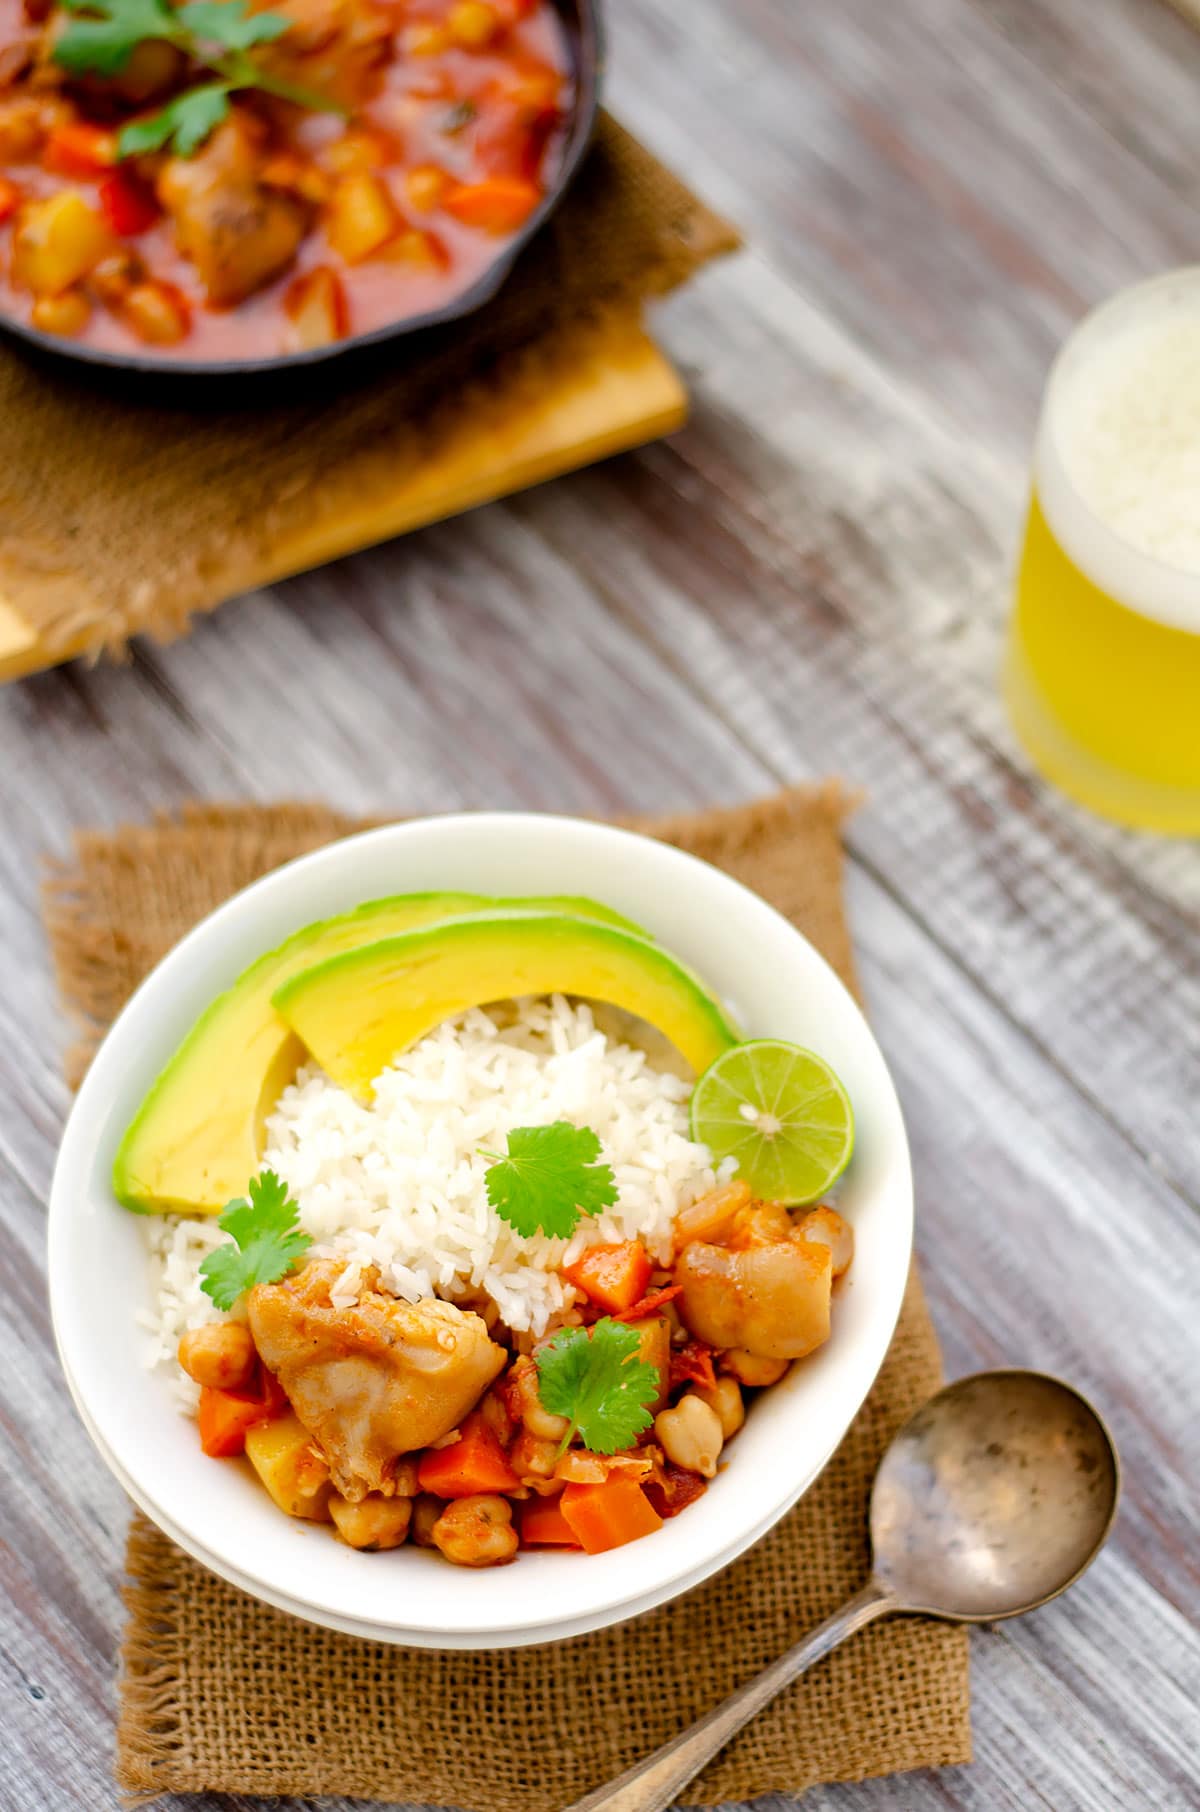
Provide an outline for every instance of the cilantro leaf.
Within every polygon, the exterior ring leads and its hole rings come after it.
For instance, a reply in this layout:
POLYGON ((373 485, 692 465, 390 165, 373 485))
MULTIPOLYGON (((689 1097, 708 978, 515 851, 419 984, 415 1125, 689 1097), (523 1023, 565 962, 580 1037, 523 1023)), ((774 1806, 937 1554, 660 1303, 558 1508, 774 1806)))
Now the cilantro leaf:
POLYGON ((267 11, 249 13, 246 0, 190 0, 176 11, 166 0, 61 0, 72 18, 53 48, 54 59, 73 74, 93 73, 111 78, 125 68, 134 49, 143 42, 159 39, 173 44, 210 78, 179 94, 153 115, 131 121, 118 134, 117 155, 123 158, 170 148, 177 155, 188 157, 229 114, 229 94, 251 88, 275 94, 301 107, 344 114, 341 104, 262 68, 249 51, 277 40, 295 23, 283 14, 267 11))
POLYGON ((197 38, 213 42, 233 50, 246 50, 259 43, 272 42, 289 30, 293 21, 279 13, 265 12, 247 14, 245 0, 192 0, 180 8, 176 16, 179 22, 197 38))
POLYGON ((118 134, 117 153, 119 158, 155 151, 169 145, 179 156, 188 156, 226 116, 229 110, 228 89, 225 83, 211 83, 183 92, 154 115, 128 123, 118 134))
POLYGON ((249 1182, 248 1197, 231 1201, 217 1223, 221 1229, 231 1235, 231 1242, 216 1248, 201 1261, 201 1287, 219 1309, 229 1310, 240 1295, 254 1284, 274 1282, 291 1271, 313 1240, 298 1228, 298 1205, 290 1198, 288 1188, 274 1172, 266 1170, 249 1182))
POLYGON ((530 1238, 539 1231, 549 1237, 569 1238, 582 1214, 592 1215, 617 1201, 617 1189, 611 1166, 597 1162, 602 1146, 594 1130, 561 1120, 545 1126, 514 1129, 507 1138, 507 1157, 485 1151, 493 1160, 484 1180, 489 1203, 522 1237, 530 1238))
POLYGON ((658 1369, 639 1358, 640 1339, 637 1329, 606 1317, 596 1322, 590 1330, 569 1327, 558 1332, 535 1353, 541 1400, 548 1412, 568 1417, 571 1425, 562 1444, 563 1451, 577 1432, 587 1450, 606 1455, 627 1449, 653 1420, 649 1406, 654 1402, 660 1387, 658 1369))
POLYGON ((63 0, 68 11, 84 17, 75 17, 55 43, 53 59, 75 74, 93 72, 104 76, 119 73, 126 65, 134 49, 144 40, 156 38, 172 39, 179 35, 176 16, 164 0, 63 0))

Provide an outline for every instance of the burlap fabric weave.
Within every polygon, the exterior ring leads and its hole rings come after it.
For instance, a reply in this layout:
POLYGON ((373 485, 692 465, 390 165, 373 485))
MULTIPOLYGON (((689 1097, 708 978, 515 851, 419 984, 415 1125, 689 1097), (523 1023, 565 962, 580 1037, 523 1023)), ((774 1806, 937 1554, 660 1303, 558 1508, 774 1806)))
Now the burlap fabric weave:
MULTIPOLYGON (((718 1701, 862 1585, 867 1567, 865 1513, 872 1470, 892 1433, 941 1380, 937 1341, 914 1273, 891 1350, 869 1400, 823 1475, 793 1512, 748 1554, 688 1596, 630 1623, 554 1646, 483 1655, 402 1650, 332 1634, 277 1613, 211 1576, 138 1515, 131 1530, 116 1769, 120 1785, 137 1794, 211 1789, 265 1795, 337 1794, 494 1812, 554 1812, 624 1768, 718 1701)), ((48 916, 62 988, 82 1032, 75 1068, 147 969, 206 911, 280 862, 359 827, 321 807, 196 807, 153 826, 87 835, 49 886, 48 916)), ((685 1797, 706 1806, 772 1791, 798 1793, 815 1783, 967 1762, 970 1753, 966 1633, 929 1622, 902 1619, 872 1626, 786 1692, 715 1760, 685 1797)), ((842 908, 840 831, 845 795, 833 786, 793 791, 754 805, 657 821, 640 827, 712 861, 765 896, 807 934, 853 986, 853 961, 842 908)))
POLYGON ((638 313, 644 300, 679 285, 704 261, 738 244, 734 230, 703 206, 677 178, 607 116, 602 116, 592 148, 564 203, 528 249, 498 296, 484 310, 443 330, 402 341, 368 366, 335 362, 272 384, 243 381, 235 392, 191 385, 186 405, 164 400, 162 386, 132 388, 0 340, 0 593, 36 631, 47 656, 77 644, 114 651, 139 630, 165 639, 185 628, 188 617, 257 582, 272 551, 296 532, 394 495, 406 475, 468 416, 479 433, 587 358, 593 337, 610 331, 614 318, 638 313))

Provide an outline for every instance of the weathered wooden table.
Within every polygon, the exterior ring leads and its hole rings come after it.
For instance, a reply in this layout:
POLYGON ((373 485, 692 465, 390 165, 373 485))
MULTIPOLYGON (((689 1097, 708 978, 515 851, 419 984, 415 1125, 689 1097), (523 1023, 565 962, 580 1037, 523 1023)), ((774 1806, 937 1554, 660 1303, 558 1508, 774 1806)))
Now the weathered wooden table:
POLYGON ((1110 1414, 1127 1466, 1124 1508, 1112 1548, 1068 1600, 973 1640, 976 1764, 964 1771, 813 1792, 805 1807, 1091 1811, 1200 1806, 1197 1364, 1200 1317, 1200 854, 1107 829, 1043 789, 1014 748, 996 700, 995 668, 1036 402, 1052 349, 1085 306, 1129 279, 1200 252, 1200 37, 1152 0, 688 0, 616 0, 611 100, 632 126, 746 227, 752 247, 670 304, 659 326, 695 388, 692 425, 669 442, 229 606, 169 650, 138 649, 129 667, 53 672, 0 693, 3 814, 0 1001, 0 1808, 115 1808, 109 1768, 125 1503, 70 1411, 53 1352, 43 1292, 44 1200, 67 1098, 59 1069, 62 1032, 37 909, 38 864, 80 825, 142 816, 190 796, 319 796, 351 809, 417 811, 487 803, 585 811, 655 809, 747 796, 800 776, 841 772, 869 794, 852 827, 851 906, 871 1007, 907 1107, 918 1171, 920 1255, 952 1373, 1012 1360, 1068 1373, 1110 1414))

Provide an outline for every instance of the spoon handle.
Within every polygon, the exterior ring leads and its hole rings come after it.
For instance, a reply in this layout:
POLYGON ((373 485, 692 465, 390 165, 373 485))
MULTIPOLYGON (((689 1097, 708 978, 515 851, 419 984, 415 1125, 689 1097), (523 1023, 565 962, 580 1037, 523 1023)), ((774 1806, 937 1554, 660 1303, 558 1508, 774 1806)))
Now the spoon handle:
POLYGON ((864 1625, 899 1608, 895 1597, 874 1578, 860 1592, 792 1648, 710 1712, 613 1781, 579 1800, 565 1812, 666 1812, 682 1790, 720 1749, 786 1686, 864 1625))

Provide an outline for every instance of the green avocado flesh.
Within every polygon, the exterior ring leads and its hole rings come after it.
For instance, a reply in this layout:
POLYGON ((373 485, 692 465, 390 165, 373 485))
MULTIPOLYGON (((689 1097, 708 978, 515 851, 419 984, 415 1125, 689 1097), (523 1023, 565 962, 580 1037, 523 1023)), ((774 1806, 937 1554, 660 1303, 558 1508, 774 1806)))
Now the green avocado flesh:
POLYGON ((119 1201, 134 1212, 218 1215, 232 1199, 244 1194, 249 1178, 258 1171, 266 1118, 308 1053, 272 1005, 272 996, 292 975, 385 938, 478 913, 514 916, 548 910, 641 935, 622 915, 586 898, 499 899, 469 893, 430 893, 397 896, 366 903, 349 913, 308 926, 253 963, 201 1016, 153 1085, 124 1136, 114 1161, 113 1188, 119 1201))
POLYGON ((361 1098, 369 1097, 372 1080, 407 1047, 445 1020, 475 1006, 522 995, 565 993, 613 1003, 659 1028, 699 1072, 739 1039, 716 1000, 688 970, 648 938, 613 925, 550 911, 518 915, 495 911, 385 938, 293 974, 272 996, 274 1006, 334 1081, 361 1098))

